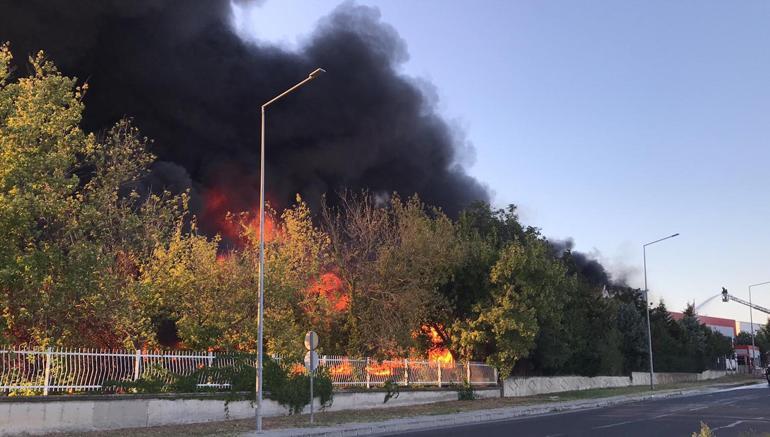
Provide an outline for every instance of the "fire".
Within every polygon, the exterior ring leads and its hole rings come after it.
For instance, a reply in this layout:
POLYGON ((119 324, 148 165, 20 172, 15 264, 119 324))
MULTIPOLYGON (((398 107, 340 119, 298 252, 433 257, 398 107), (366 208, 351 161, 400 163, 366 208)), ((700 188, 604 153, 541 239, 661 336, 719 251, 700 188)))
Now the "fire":
POLYGON ((289 369, 289 373, 293 375, 300 375, 305 373, 306 371, 304 364, 298 363, 293 363, 289 369))
POLYGON ((393 366, 390 364, 384 362, 379 364, 375 363, 370 364, 366 367, 366 371, 371 375, 376 376, 391 376, 393 373, 393 366))
POLYGON ((435 361, 439 363, 443 367, 444 364, 449 365, 454 364, 454 359, 451 353, 448 349, 444 348, 436 348, 428 351, 428 357, 430 361, 435 361))
MULTIPOLYGON (((384 362, 382 363, 371 363, 365 367, 365 371, 372 376, 392 376, 394 367, 398 367, 398 364, 384 362)), ((344 358, 340 363, 329 367, 329 373, 333 376, 349 376, 353 374, 354 369, 349 360, 344 358)))
MULTIPOLYGON (((244 243, 247 232, 255 236, 259 234, 259 211, 257 207, 252 207, 238 215, 232 213, 239 208, 234 207, 234 201, 228 197, 224 191, 217 189, 210 189, 204 195, 204 202, 203 221, 214 226, 216 232, 229 241, 244 243)), ((265 220, 265 240, 270 241, 274 239, 277 231, 275 221, 266 213, 265 220)))
MULTIPOLYGON (((421 325, 421 331, 429 337, 432 345, 428 351, 428 357, 430 361, 435 361, 439 363, 439 365, 450 365, 454 364, 454 359, 449 349, 444 346, 444 338, 435 326, 421 325)), ((443 330, 443 327, 439 325, 438 328, 443 330)))
POLYGON ((342 280, 333 272, 328 272, 321 275, 318 280, 311 284, 308 290, 311 293, 317 294, 324 297, 331 305, 334 310, 338 312, 344 312, 349 308, 350 302, 350 296, 345 293, 342 280))
POLYGON ((348 359, 344 359, 339 365, 333 366, 329 368, 329 371, 332 376, 347 376, 352 375, 353 368, 348 359))

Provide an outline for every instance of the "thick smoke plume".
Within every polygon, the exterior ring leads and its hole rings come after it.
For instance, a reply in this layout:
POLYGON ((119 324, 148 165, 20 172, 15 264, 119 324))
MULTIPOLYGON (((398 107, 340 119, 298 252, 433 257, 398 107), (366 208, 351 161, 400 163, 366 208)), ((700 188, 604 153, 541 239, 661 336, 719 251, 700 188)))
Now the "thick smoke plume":
POLYGON ((268 116, 267 174, 269 198, 277 207, 285 206, 299 192, 313 204, 321 195, 347 188, 356 190, 365 188, 375 193, 419 194, 426 202, 443 207, 451 215, 474 200, 488 200, 488 192, 459 165, 457 149, 464 144, 414 83, 397 72, 407 57, 405 45, 393 28, 380 21, 378 10, 345 2, 321 22, 305 44, 296 52, 264 44, 244 42, 231 29, 232 7, 228 0, 0 0, 0 41, 10 41, 18 59, 40 50, 45 50, 64 73, 89 82, 84 127, 91 130, 104 129, 123 116, 132 117, 144 134, 155 140, 154 151, 160 159, 147 183, 154 189, 169 187, 177 190, 191 187, 199 207, 210 190, 227 193, 232 210, 248 210, 256 204, 258 188, 259 105, 303 78, 316 67, 324 67, 329 73, 270 109, 268 116))
POLYGON ((625 277, 622 275, 618 277, 611 275, 599 261, 592 257, 584 253, 574 250, 574 242, 572 239, 560 240, 550 239, 549 243, 555 256, 562 257, 567 260, 571 270, 581 274, 587 281, 593 285, 599 286, 612 285, 625 286, 625 277))

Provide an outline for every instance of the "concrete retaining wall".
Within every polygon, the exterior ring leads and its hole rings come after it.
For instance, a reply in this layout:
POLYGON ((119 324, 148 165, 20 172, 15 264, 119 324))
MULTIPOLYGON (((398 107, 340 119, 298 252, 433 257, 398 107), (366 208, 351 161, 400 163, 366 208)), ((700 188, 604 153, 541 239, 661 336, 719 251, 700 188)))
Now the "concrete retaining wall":
MULTIPOLYGON (((41 434, 53 432, 78 432, 154 426, 170 424, 194 423, 227 419, 223 400, 207 399, 133 399, 95 400, 51 400, 27 402, 0 402, 0 435, 29 434, 41 434)), ((229 403, 229 418, 244 418, 254 414, 248 401, 238 401, 229 403)), ((284 412, 284 408, 272 401, 267 401, 265 405, 266 415, 278 415, 284 412)))
MULTIPOLYGON (((615 377, 601 376, 595 377, 561 376, 549 377, 509 378, 503 382, 503 397, 515 397, 591 389, 601 388, 649 385, 649 373, 641 372, 633 372, 630 377, 615 377)), ((665 384, 702 381, 723 377, 735 372, 707 370, 701 373, 655 373, 655 384, 665 384)))
MULTIPOLYGON (((655 384, 666 384, 690 382, 694 382, 715 379, 734 373, 735 372, 708 370, 701 373, 665 373, 655 372, 654 377, 655 384)), ((650 381, 650 376, 648 372, 632 372, 631 379, 631 385, 637 386, 640 385, 649 385, 650 381)))
MULTIPOLYGON (((359 409, 383 408, 414 405, 424 404, 447 401, 455 401, 459 398, 457 392, 452 390, 431 390, 429 391, 404 391, 400 392, 397 398, 391 398, 387 403, 383 403, 385 392, 371 392, 335 393, 333 405, 326 410, 333 411, 359 409)), ((500 398, 500 388, 494 388, 492 389, 474 389, 476 396, 481 399, 488 398, 500 398)), ((306 410, 309 414, 309 406, 306 410)))
MULTIPOLYGON (((254 408, 250 401, 235 401, 228 404, 228 413, 225 412, 225 401, 220 399, 192 398, 162 399, 143 396, 119 395, 115 396, 41 397, 23 399, 0 398, 0 436, 23 434, 42 434, 54 432, 79 432, 207 422, 254 417, 254 408)), ((333 404, 327 411, 405 406, 457 400, 457 392, 450 390, 427 390, 423 391, 402 391, 397 398, 393 398, 383 405, 385 391, 362 392, 336 392, 333 404)), ((267 398, 263 402, 264 416, 269 417, 289 414, 287 409, 267 398)), ((476 389, 476 394, 481 398, 500 397, 500 389, 476 389)), ((317 412, 319 407, 316 401, 317 412)))
POLYGON ((735 371, 728 371, 710 370, 706 370, 700 374, 699 380, 708 380, 717 379, 729 375, 735 374, 735 371))
POLYGON ((630 385, 630 381, 629 377, 614 377, 606 376, 590 377, 568 376, 559 376, 555 377, 508 378, 504 383, 503 395, 506 397, 515 397, 580 390, 615 387, 625 387, 630 385))

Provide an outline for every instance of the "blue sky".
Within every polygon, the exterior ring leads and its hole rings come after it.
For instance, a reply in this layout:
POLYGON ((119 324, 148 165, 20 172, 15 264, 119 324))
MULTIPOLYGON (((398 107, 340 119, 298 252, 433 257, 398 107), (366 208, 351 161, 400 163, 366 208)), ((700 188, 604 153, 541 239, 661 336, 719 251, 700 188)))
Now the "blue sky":
MULTIPOLYGON (((770 185, 770 2, 664 1, 581 1, 361 0, 357 3, 378 7, 384 21, 395 28, 407 44, 411 58, 403 66, 403 74, 433 83, 443 115, 462 128, 475 149, 475 159, 468 171, 492 189, 495 205, 518 204, 523 222, 540 227, 549 238, 574 238, 578 250, 595 254, 616 273, 627 272, 631 285, 642 286, 642 244, 679 231, 681 236, 648 248, 648 274, 651 293, 678 311, 689 301, 703 302, 724 287, 745 298, 748 284, 770 281, 770 197, 767 190, 770 185)), ((243 32, 288 48, 296 47, 315 25, 340 2, 331 0, 269 0, 240 17, 243 32)), ((748 309, 737 304, 714 301, 699 310, 704 314, 748 320, 748 309)), ((770 307, 770 286, 752 289, 755 303, 770 307)), ((757 312, 754 320, 766 319, 757 312)))

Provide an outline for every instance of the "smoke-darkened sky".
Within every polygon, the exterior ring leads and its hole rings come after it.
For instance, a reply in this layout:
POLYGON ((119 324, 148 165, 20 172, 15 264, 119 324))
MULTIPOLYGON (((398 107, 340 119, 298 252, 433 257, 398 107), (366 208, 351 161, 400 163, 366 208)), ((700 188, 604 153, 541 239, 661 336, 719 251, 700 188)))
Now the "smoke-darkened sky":
MULTIPOLYGON (((648 248, 649 283, 654 298, 664 298, 672 309, 682 309, 687 301, 703 302, 724 287, 739 293, 747 284, 765 281, 770 203, 763 201, 770 177, 765 168, 770 155, 766 139, 770 133, 770 59, 768 55, 770 3, 760 0, 736 3, 653 0, 633 3, 592 0, 571 3, 536 1, 357 0, 377 9, 342 6, 360 13, 354 33, 369 54, 386 63, 361 72, 394 71, 431 78, 444 113, 461 118, 468 136, 448 135, 452 146, 476 145, 477 163, 466 169, 494 188, 496 204, 518 203, 525 223, 541 227, 547 236, 575 238, 577 249, 598 255, 615 278, 629 275, 630 286, 642 286, 642 244, 679 231, 681 237, 648 248), (409 60, 404 62, 404 46, 393 29, 408 43, 409 60), (385 44, 376 34, 390 35, 385 44)), ((245 46, 227 30, 225 3, 184 2, 184 11, 166 12, 166 3, 93 1, 85 11, 81 1, 0 0, 0 35, 21 35, 15 47, 36 46, 45 38, 79 76, 110 83, 115 75, 132 89, 92 90, 88 102, 125 100, 125 110, 102 104, 88 115, 95 127, 107 119, 141 108, 145 132, 157 140, 156 149, 167 162, 154 183, 186 183, 186 170, 171 163, 171 154, 188 168, 193 181, 214 183, 209 174, 232 179, 253 193, 253 170, 259 103, 305 76, 334 34, 349 48, 349 38, 317 28, 338 5, 339 0, 268 0, 243 16, 241 32, 260 38, 259 48, 245 46), (231 61, 234 55, 250 50, 278 62, 262 75, 231 61), (91 48, 102 32, 119 36, 120 47, 87 60, 81 47, 91 48), (197 153, 217 130, 229 141, 215 143, 223 154, 197 153), (196 75, 178 75, 189 58, 217 60, 196 70, 196 75), (104 60, 120 63, 103 79, 88 68, 104 60), (150 124, 174 127, 166 136, 190 141, 170 144, 150 124), (182 87, 189 89, 176 100, 160 101, 152 96, 174 94, 182 87), (223 75, 242 84, 257 76, 246 88, 209 78, 223 75), (226 94, 233 107, 204 97, 210 93, 226 94), (206 28, 208 42, 203 48, 190 41, 206 28), (139 72, 129 68, 138 60, 153 64, 139 72), (229 113, 237 113, 249 123, 234 122, 229 113), (120 35, 131 29, 142 30, 143 35, 120 35), (270 48, 277 41, 292 49, 270 48), (203 117, 213 109, 224 116, 203 117), (200 130, 201 118, 210 125, 200 130), (228 171, 211 170, 223 164, 228 171), (174 23, 174 29, 156 25, 174 23)), ((379 112, 353 98, 362 88, 367 96, 379 82, 352 73, 352 62, 341 66, 323 65, 330 73, 270 112, 270 130, 280 122, 292 127, 281 138, 269 135, 269 182, 280 196, 292 197, 289 182, 320 192, 329 182, 379 180, 393 168, 402 168, 402 147, 387 155, 379 148, 390 143, 399 120, 372 118, 379 112), (325 131, 321 147, 364 137, 373 157, 349 153, 344 157, 359 174, 328 176, 317 155, 295 167, 300 132, 325 131), (373 125, 387 127, 386 135, 373 139, 365 134, 373 125), (316 126, 334 120, 347 120, 355 114, 354 126, 316 126), (365 157, 381 165, 360 165, 365 157)), ((392 184, 415 186, 432 203, 442 202, 441 192, 432 199, 422 184, 434 187, 447 178, 453 204, 483 190, 471 178, 468 190, 453 190, 465 177, 451 178, 450 166, 437 165, 439 176, 426 181, 393 178, 392 184)), ((713 301, 704 313, 748 319, 745 308, 713 301)), ((444 127, 431 100, 421 100, 419 114, 444 127)), ((759 287, 753 296, 761 305, 770 306, 770 292, 759 287)), ((449 147, 452 163, 458 151, 449 147)), ((366 154, 368 149, 344 148, 366 154)))
MULTIPOLYGON (((419 0, 357 0, 380 9, 384 21, 392 24, 409 44, 410 59, 404 66, 405 73, 429 77, 436 86, 446 115, 463 118, 469 140, 476 145, 476 163, 468 170, 493 188, 495 204, 517 203, 524 222, 540 227, 548 237, 574 238, 576 249, 597 255, 614 276, 628 276, 630 285, 643 287, 642 244, 678 232, 682 235, 647 248, 648 281, 654 300, 665 299, 670 309, 683 309, 687 301, 704 302, 724 286, 748 299, 747 285, 770 280, 768 261, 770 204, 767 200, 770 124, 770 44, 770 2, 759 0, 735 2, 681 0, 545 2, 538 0, 419 0)), ((260 38, 291 43, 305 37, 317 18, 333 8, 339 0, 268 0, 249 19, 260 38)), ((705 314, 749 320, 747 308, 715 299, 702 309, 705 314)), ((754 288, 754 300, 770 307, 770 286, 754 288)), ((753 320, 767 320, 758 311, 753 320)))
POLYGON ((256 203, 258 174, 259 106, 306 76, 318 66, 329 72, 268 109, 267 121, 267 172, 269 199, 278 207, 285 206, 299 192, 313 204, 324 194, 346 189, 368 189, 376 193, 418 194, 428 203, 440 206, 452 215, 473 200, 488 200, 488 193, 480 182, 468 176, 458 158, 458 148, 467 146, 464 137, 437 114, 433 103, 412 80, 397 73, 399 65, 407 59, 407 46, 392 27, 380 21, 377 10, 345 2, 320 22, 302 48, 287 50, 266 43, 242 41, 231 29, 231 6, 228 0, 134 0, 1 0, 0 5, 0 40, 9 40, 18 59, 43 48, 65 73, 89 82, 84 125, 89 130, 102 130, 124 116, 132 117, 143 133, 155 141, 153 151, 161 158, 147 184, 176 189, 192 188, 199 206, 210 190, 226 191, 232 209, 251 209, 256 203))

